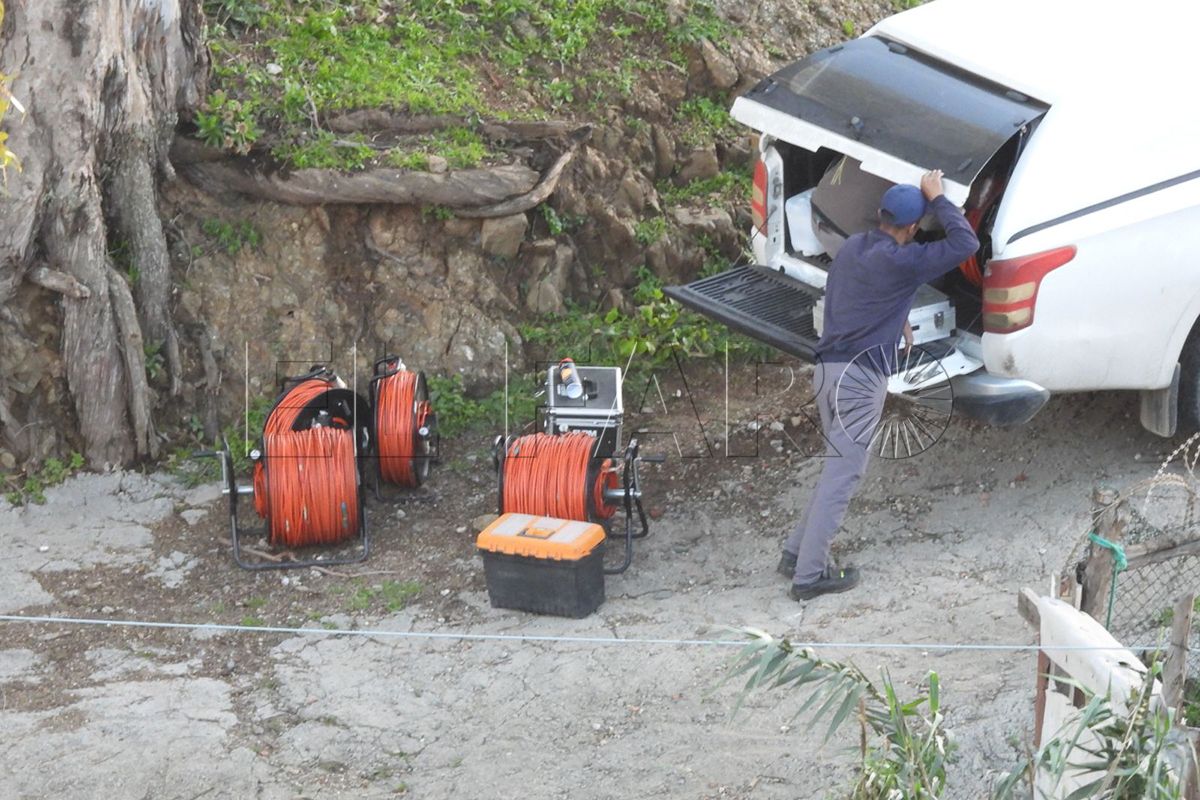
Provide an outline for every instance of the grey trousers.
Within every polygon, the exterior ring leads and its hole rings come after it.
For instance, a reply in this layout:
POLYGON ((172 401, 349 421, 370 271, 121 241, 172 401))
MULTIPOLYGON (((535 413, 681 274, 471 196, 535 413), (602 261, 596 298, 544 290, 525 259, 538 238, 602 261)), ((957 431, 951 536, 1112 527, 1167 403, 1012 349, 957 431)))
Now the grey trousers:
POLYGON ((815 398, 827 444, 822 472, 805 514, 787 539, 783 549, 797 555, 794 583, 809 583, 818 579, 830 564, 830 547, 869 461, 869 446, 878 426, 886 394, 887 378, 860 361, 818 363, 814 373, 815 398))

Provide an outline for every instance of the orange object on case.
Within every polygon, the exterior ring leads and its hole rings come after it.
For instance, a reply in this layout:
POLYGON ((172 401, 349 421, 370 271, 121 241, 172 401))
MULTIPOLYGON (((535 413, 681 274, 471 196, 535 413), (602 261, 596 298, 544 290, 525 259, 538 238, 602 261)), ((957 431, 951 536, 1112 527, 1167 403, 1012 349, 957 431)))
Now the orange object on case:
POLYGON ((478 536, 477 547, 487 552, 559 561, 577 561, 591 554, 606 537, 602 527, 593 523, 516 513, 505 513, 486 527, 478 536))

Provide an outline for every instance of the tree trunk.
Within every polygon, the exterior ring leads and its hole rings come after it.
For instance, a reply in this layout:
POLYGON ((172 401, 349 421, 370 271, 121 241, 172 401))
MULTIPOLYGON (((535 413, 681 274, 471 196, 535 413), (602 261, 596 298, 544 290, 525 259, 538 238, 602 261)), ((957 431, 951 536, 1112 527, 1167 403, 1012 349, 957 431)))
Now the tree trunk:
MULTIPOLYGON (((126 463, 156 451, 151 412, 154 400, 145 373, 146 351, 162 352, 171 377, 171 391, 178 391, 180 370, 178 342, 171 318, 172 280, 166 240, 158 211, 156 180, 173 177, 166 156, 180 111, 196 106, 207 72, 199 0, 7 0, 4 24, 0 32, 0 72, 15 76, 11 91, 29 111, 23 119, 10 114, 3 124, 23 171, 8 173, 7 192, 0 194, 0 313, 24 280, 58 292, 62 318, 61 353, 82 446, 91 465, 126 463), (110 254, 118 244, 129 257, 129 277, 114 271, 110 254)), ((0 382, 0 407, 7 405, 4 384, 0 382)))

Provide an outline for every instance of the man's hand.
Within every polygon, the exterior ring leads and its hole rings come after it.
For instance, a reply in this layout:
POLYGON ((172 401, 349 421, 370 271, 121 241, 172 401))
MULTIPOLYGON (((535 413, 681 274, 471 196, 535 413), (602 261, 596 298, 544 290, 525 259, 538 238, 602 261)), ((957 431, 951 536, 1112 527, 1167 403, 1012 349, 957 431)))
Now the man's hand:
POLYGON ((943 172, 940 170, 933 170, 924 174, 920 181, 920 188, 927 200, 931 202, 935 199, 943 194, 943 186, 942 182, 943 172))
POLYGON ((904 324, 903 331, 904 346, 901 349, 906 352, 911 350, 913 343, 913 332, 910 323, 906 320, 904 324))

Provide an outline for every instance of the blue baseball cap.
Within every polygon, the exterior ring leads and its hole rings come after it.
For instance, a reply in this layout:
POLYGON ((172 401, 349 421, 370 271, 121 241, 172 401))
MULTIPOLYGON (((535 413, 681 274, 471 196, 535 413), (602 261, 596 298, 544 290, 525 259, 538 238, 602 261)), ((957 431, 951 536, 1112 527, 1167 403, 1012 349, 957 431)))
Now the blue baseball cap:
POLYGON ((884 193, 880 202, 880 210, 885 215, 883 221, 902 227, 912 224, 920 220, 925 214, 927 203, 923 193, 916 185, 900 184, 890 188, 884 193))

